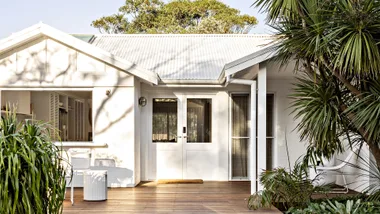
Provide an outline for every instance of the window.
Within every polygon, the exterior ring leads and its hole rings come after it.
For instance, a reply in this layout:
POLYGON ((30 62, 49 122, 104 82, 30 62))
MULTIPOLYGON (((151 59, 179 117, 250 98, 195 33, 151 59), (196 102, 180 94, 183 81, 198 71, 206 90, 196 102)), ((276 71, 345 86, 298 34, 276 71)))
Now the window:
POLYGON ((248 131, 249 105, 249 94, 233 94, 232 97, 232 106, 231 110, 232 116, 232 146, 231 150, 232 154, 232 177, 236 179, 243 178, 248 178, 248 155, 249 135, 248 131))
POLYGON ((266 120, 267 132, 266 147, 267 161, 266 159, 267 166, 267 170, 272 170, 273 166, 273 151, 274 131, 274 127, 273 129, 274 123, 274 94, 267 94, 267 106, 266 110, 267 110, 266 120))
MULTIPOLYGON (((249 128, 248 124, 249 120, 249 94, 232 94, 231 113, 232 130, 231 149, 231 174, 233 179, 244 179, 248 178, 248 159, 249 132, 249 128)), ((274 94, 267 94, 267 107, 266 124, 267 128, 266 147, 266 152, 267 154, 266 159, 267 165, 267 169, 272 169, 273 162, 272 160, 273 156, 274 124, 274 94)), ((256 135, 257 133, 257 129, 260 124, 258 124, 256 119, 256 135)), ((257 152, 256 157, 257 159, 257 152)))
MULTIPOLYGON (((267 94, 266 99, 266 130, 267 134, 266 139, 266 157, 267 155, 266 162, 266 169, 270 171, 273 167, 273 152, 274 132, 274 127, 273 129, 274 123, 274 94, 267 94)), ((256 134, 258 133, 258 129, 257 129, 259 125, 257 119, 256 123, 256 134)), ((257 115, 256 115, 256 119, 259 116, 257 115)))
POLYGON ((92 141, 92 91, 25 91, 1 91, 1 105, 2 115, 6 114, 7 106, 12 106, 11 111, 16 111, 17 118, 21 121, 33 118, 39 121, 49 122, 56 131, 51 133, 52 140, 57 141, 70 142, 77 141, 92 141))
POLYGON ((211 118, 212 112, 212 99, 187 99, 187 143, 210 143, 212 138, 212 122, 211 118))
POLYGON ((153 106, 152 137, 152 142, 157 142, 176 143, 177 141, 177 99, 153 99, 153 106))

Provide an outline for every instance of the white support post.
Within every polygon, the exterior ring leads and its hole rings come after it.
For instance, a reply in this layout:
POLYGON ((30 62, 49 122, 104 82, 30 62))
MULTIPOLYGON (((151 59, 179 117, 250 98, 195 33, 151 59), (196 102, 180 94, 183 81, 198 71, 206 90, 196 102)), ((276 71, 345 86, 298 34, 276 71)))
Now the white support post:
MULTIPOLYGON (((258 123, 258 130, 257 137, 258 142, 257 144, 258 153, 257 161, 258 159, 257 171, 258 175, 262 173, 266 168, 266 158, 267 160, 266 153, 266 107, 267 85, 267 75, 266 66, 265 64, 261 64, 259 65, 258 80, 258 119, 257 117, 258 123)), ((258 191, 263 190, 263 186, 258 181, 258 191)))
POLYGON ((251 91, 250 108, 250 112, 251 118, 250 123, 250 137, 249 164, 250 170, 249 168, 250 173, 251 187, 251 194, 253 194, 257 192, 257 182, 256 161, 256 87, 256 81, 252 81, 254 82, 251 85, 251 91))

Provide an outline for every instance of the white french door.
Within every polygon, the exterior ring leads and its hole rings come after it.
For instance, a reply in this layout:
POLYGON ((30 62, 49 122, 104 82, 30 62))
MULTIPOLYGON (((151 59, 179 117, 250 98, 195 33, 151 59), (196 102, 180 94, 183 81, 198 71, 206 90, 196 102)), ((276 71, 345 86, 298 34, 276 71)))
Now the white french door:
POLYGON ((148 164, 149 177, 155 179, 199 179, 212 180, 217 173, 215 172, 217 161, 216 146, 216 142, 213 142, 213 100, 213 96, 191 95, 185 95, 181 94, 172 96, 153 96, 148 100, 151 100, 152 123, 152 134, 151 141, 149 145, 148 164))

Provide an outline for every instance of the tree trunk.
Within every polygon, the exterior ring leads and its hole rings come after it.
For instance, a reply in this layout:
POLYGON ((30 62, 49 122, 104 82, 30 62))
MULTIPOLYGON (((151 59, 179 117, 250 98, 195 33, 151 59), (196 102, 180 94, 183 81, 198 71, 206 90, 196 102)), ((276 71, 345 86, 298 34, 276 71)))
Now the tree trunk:
POLYGON ((378 167, 379 169, 380 167, 380 149, 378 145, 376 144, 371 143, 367 143, 369 146, 371 154, 374 156, 376 163, 378 167))

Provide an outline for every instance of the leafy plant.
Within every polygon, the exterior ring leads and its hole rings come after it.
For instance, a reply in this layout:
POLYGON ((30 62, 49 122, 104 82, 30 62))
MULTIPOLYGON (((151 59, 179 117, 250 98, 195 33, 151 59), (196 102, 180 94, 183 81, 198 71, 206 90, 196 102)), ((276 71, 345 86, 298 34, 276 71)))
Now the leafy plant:
POLYGON ((375 160, 366 153, 363 152, 356 155, 358 159, 357 163, 346 162, 346 164, 350 167, 357 170, 357 172, 353 174, 351 173, 346 173, 349 175, 355 175, 357 180, 352 183, 356 183, 360 186, 365 185, 369 186, 364 187, 362 195, 366 195, 365 201, 376 202, 380 201, 380 168, 377 164, 375 160))
POLYGON ((27 120, 22 123, 18 122, 14 113, 8 113, 6 116, 1 118, 0 123, 0 213, 62 213, 62 204, 64 199, 66 179, 65 178, 66 173, 62 164, 63 162, 60 149, 52 143, 50 137, 51 127, 47 124, 31 120, 27 120))
POLYGON ((284 168, 279 168, 269 171, 270 170, 263 172, 260 176, 260 181, 264 187, 264 190, 251 196, 248 201, 248 209, 257 209, 261 207, 269 208, 273 204, 281 205, 285 211, 291 207, 306 207, 311 199, 311 195, 316 192, 323 192, 328 190, 328 186, 316 187, 312 186, 313 180, 308 179, 307 171, 303 167, 301 164, 297 163, 291 171, 288 171, 284 168))
POLYGON ((378 213, 380 212, 380 208, 375 204, 371 202, 362 202, 360 199, 355 201, 351 200, 348 200, 344 203, 339 202, 337 201, 333 202, 329 200, 321 202, 322 203, 310 203, 307 207, 303 209, 292 208, 286 213, 299 214, 317 214, 321 213, 328 214, 359 214, 374 213, 378 213))
POLYGON ((334 1, 318 0, 255 0, 254 5, 259 7, 268 14, 268 20, 278 33, 277 59, 283 64, 288 64, 289 61, 296 61, 295 71, 300 77, 294 87, 295 91, 293 107, 297 117, 301 121, 297 128, 303 139, 308 142, 310 147, 315 147, 309 150, 309 157, 321 156, 330 157, 334 154, 343 152, 344 144, 347 140, 351 144, 367 144, 377 163, 380 167, 380 124, 379 119, 380 115, 380 50, 379 46, 380 36, 380 2, 371 0, 338 0, 334 1))

